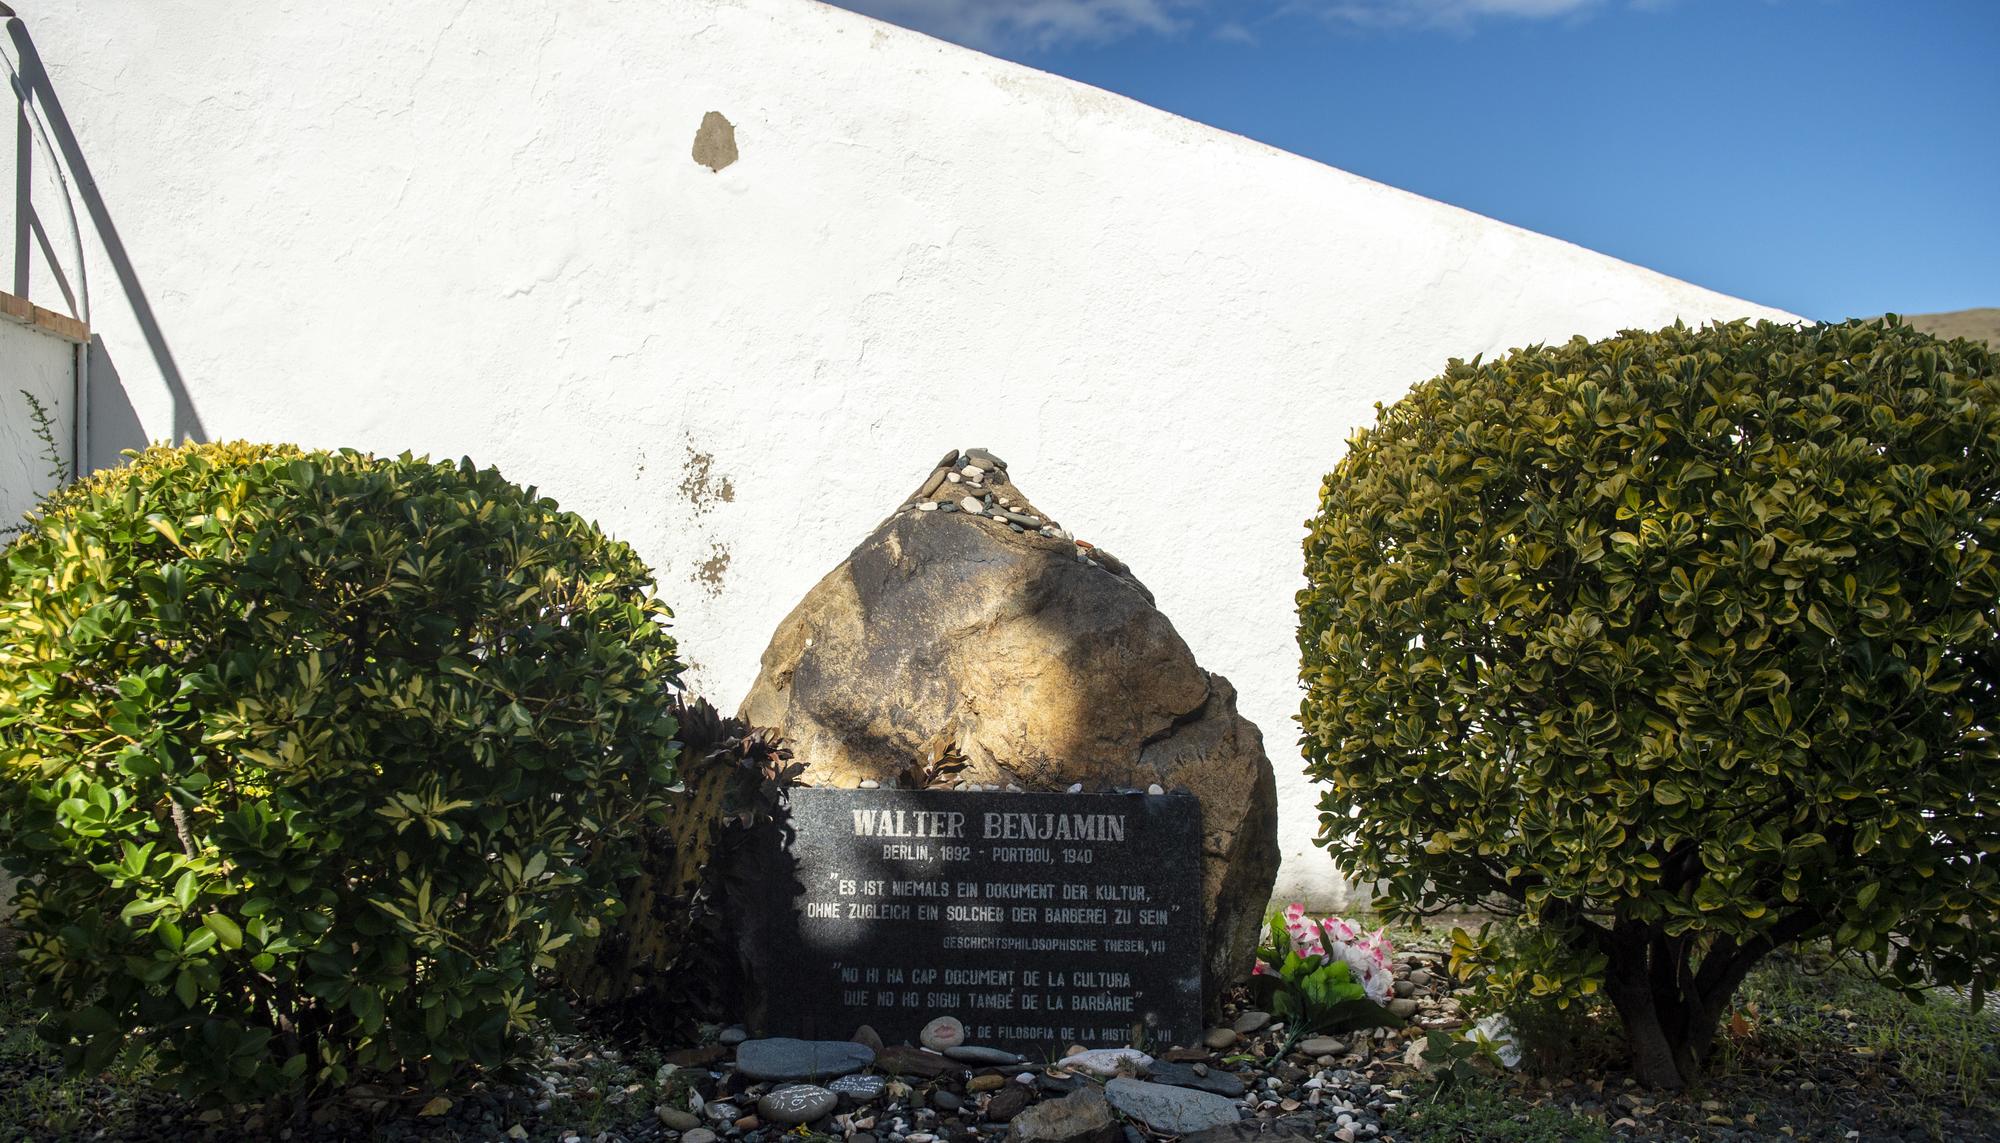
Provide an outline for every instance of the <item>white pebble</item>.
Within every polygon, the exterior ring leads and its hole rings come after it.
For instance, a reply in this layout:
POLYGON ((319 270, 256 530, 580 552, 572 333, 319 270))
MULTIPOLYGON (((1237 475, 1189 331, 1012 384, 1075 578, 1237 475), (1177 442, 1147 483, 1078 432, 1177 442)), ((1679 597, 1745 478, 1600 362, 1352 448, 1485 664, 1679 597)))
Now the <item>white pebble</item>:
POLYGON ((1067 789, 1067 793, 1074 794, 1080 793, 1083 789, 1083 784, 1080 782, 1070 785, 1067 789))
POLYGON ((956 483, 962 482, 962 477, 956 472, 947 475, 947 479, 949 482, 956 483))
POLYGON ((1162 795, 1166 792, 1160 784, 1155 783, 1148 786, 1147 791, 1148 795, 1162 795))
POLYGON ((965 513, 976 515, 982 514, 985 510, 983 502, 976 497, 966 496, 960 502, 960 507, 965 513))
POLYGON ((938 504, 933 501, 926 501, 921 503, 917 506, 917 510, 929 512, 938 510, 938 504))
POLYGON ((864 779, 858 783, 858 788, 871 790, 880 788, 880 784, 877 780, 871 779, 864 779))

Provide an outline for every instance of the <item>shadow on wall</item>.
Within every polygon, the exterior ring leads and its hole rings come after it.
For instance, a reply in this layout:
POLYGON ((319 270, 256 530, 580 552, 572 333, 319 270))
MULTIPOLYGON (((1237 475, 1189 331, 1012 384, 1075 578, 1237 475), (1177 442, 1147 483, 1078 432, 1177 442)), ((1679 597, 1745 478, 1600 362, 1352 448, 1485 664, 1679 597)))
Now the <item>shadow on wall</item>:
MULTIPOLYGON (((207 435, 153 310, 25 24, 4 5, 0 6, 21 65, 13 78, 17 98, 39 110, 38 123, 46 131, 73 179, 72 185, 112 273, 116 279, 172 403, 171 440, 207 441, 207 435)), ((129 395, 100 337, 93 336, 87 353, 90 455, 81 459, 90 468, 117 463, 122 449, 144 447, 148 440, 129 395)), ((17 219, 32 214, 32 205, 16 198, 17 219)))

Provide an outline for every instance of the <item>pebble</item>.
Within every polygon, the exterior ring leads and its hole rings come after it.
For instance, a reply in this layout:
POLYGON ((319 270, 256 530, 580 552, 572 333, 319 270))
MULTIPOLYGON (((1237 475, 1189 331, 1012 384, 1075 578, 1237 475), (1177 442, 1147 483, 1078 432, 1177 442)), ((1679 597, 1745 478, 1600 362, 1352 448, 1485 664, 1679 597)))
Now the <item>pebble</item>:
POLYGON ((940 469, 934 471, 921 488, 918 494, 919 498, 929 497, 933 494, 946 482, 946 478, 949 474, 947 470, 940 469))
POLYGON ((857 1027, 850 1039, 855 1042, 866 1046, 879 1055, 886 1046, 880 1035, 871 1025, 863 1024, 857 1027))
POLYGON ((1328 1036, 1313 1036, 1300 1041, 1297 1046, 1298 1050, 1309 1056, 1341 1055, 1347 1051, 1347 1045, 1338 1039, 1328 1036))
POLYGON ((762 1118, 775 1122, 790 1125, 810 1123, 832 1113, 837 1105, 839 1097, 829 1089, 811 1085, 795 1085, 780 1088, 765 1094, 758 1102, 758 1112, 762 1118))
POLYGON ((922 511, 937 511, 940 507, 936 502, 930 501, 926 501, 917 505, 917 510, 922 511))
MULTIPOLYGON (((1262 1030, 1271 1023, 1273 1017, 1268 1013, 1257 1011, 1245 1011, 1233 1022, 1233 1030, 1238 1034, 1249 1035, 1262 1030)), ((1149 793, 1160 793, 1160 786, 1149 787, 1149 793)))
POLYGON ((1150 795, 1163 795, 1165 792, 1164 787, 1157 783, 1148 785, 1146 792, 1150 795))
POLYGON ((1211 1049, 1219 1051, 1235 1045, 1239 1035, 1231 1028, 1216 1027, 1208 1030, 1204 1036, 1204 1044, 1211 1049))
POLYGON ((985 508, 983 503, 978 497, 968 496, 963 498, 958 502, 961 510, 969 514, 977 515, 984 514, 985 508))
POLYGON ((662 1104, 656 1108, 655 1113, 660 1122, 669 1129, 686 1132, 698 1128, 701 1122, 700 1118, 693 1113, 662 1104))
POLYGON ((719 1137, 715 1131, 704 1127, 685 1131, 681 1137, 681 1143, 717 1143, 719 1137))
POLYGON ((863 789, 879 789, 880 785, 879 781, 874 779, 863 779, 858 784, 858 788, 863 789))
POLYGON ((739 1045, 750 1038, 748 1032, 740 1025, 731 1025, 720 1032, 717 1038, 718 1042, 726 1046, 734 1046, 739 1045))
POLYGON ((942 1048, 943 1054, 949 1058, 969 1063, 985 1065, 1007 1065, 1021 1063, 1022 1059, 1018 1054, 1001 1049, 983 1046, 961 1044, 942 1048))
POLYGON ((1018 1114, 1010 1124, 1008 1138, 1015 1143, 1068 1143, 1084 1140, 1101 1141, 1117 1137, 1117 1123, 1103 1095, 1094 1085, 1087 1085, 1064 1097, 1038 1104, 1018 1114))
POLYGON ((1419 1008, 1416 1000, 1407 998, 1397 998, 1389 1001, 1386 1007, 1390 1014, 1401 1019, 1408 1019, 1414 1016, 1419 1008))
POLYGON ((1007 1086, 1007 1080, 1004 1076, 992 1074, 975 1076, 966 1083, 966 1090, 970 1093, 977 1093, 993 1091, 997 1091, 1007 1086))
POLYGON ((953 1068, 953 1063, 935 1052, 893 1044, 879 1053, 875 1062, 877 1068, 887 1073, 930 1078, 936 1077, 953 1068))
POLYGON ((1070 1070, 1086 1072, 1101 1076, 1116 1076, 1125 1071, 1135 1071, 1142 1074, 1153 1064, 1153 1058, 1134 1048, 1085 1050, 1071 1054, 1059 1061, 1061 1066, 1070 1070))
POLYGON ((924 1047, 942 1052, 964 1045, 965 1031, 962 1021, 950 1016, 940 1016, 926 1024, 919 1035, 919 1041, 924 1047))
POLYGON ((961 454, 959 450, 955 449, 947 453, 938 463, 935 467, 948 470, 957 467, 961 454))
POLYGON ((985 1118, 994 1122, 1008 1122, 1029 1106, 1033 1098, 1032 1092, 1027 1088, 1017 1084, 1008 1086, 991 1097, 984 1110, 985 1118))

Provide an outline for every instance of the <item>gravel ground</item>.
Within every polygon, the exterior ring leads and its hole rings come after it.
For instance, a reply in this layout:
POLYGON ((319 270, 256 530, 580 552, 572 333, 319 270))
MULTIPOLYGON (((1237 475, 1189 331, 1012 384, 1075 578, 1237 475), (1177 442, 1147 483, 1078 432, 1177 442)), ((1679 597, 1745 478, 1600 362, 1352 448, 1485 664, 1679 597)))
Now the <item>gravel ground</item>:
MULTIPOLYGON (((1545 1077, 1487 1067, 1487 1123, 1438 1136, 1426 1128, 1435 1078, 1405 1058, 1427 1027, 1457 1028, 1464 1024, 1438 949, 1416 946, 1399 951, 1397 993, 1417 1008, 1410 1026, 1279 1053, 1289 1034, 1237 995, 1203 1045, 1157 1050, 1161 1074, 1226 1094, 1246 1123, 1324 1141, 1622 1138, 1655 1140, 1934 1139, 2000 1142, 1999 1100, 1983 1076, 1969 1109, 1963 1092, 1945 1093, 1906 1078, 1904 1053, 1879 1049, 1879 1028, 1820 1001, 1819 987, 1750 989, 1756 1023, 1729 1034, 1706 1086, 1674 1098, 1655 1098, 1616 1069, 1616 1041, 1604 1028, 1547 1040, 1535 1053, 1587 1081, 1545 1077), (1539 1110, 1546 1134, 1510 1133, 1539 1110)), ((48 1050, 33 1038, 23 1004, 10 997, 0 1032, 0 1141, 59 1139, 507 1140, 702 1143, 775 1143, 781 1135, 843 1138, 853 1143, 1001 1142, 1021 1109, 1103 1080, 1047 1060, 1000 1067, 953 1063, 908 1051, 888 1056, 880 1095, 844 1098, 831 1112, 798 1129, 759 1119, 758 1100, 783 1083, 756 1082, 735 1069, 733 1047, 624 1044, 590 1028, 550 1039, 546 1056, 510 1082, 492 1081, 444 1100, 361 1087, 303 1121, 276 1122, 257 1114, 205 1114, 147 1087, 141 1075, 63 1081, 48 1050)), ((1172 1126, 1128 1115, 1124 1143, 1169 1138, 1172 1126)), ((1970 1024, 1977 1061, 1995 1052, 1991 1017, 1970 1024)), ((719 1039, 733 1042, 747 1033, 729 1028, 719 1039)))

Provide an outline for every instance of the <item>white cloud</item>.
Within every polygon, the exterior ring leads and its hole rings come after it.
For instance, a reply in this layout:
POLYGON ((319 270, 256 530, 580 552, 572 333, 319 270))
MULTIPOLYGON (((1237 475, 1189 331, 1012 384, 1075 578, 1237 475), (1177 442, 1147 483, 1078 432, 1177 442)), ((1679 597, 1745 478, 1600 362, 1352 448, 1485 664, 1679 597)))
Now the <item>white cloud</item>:
POLYGON ((975 48, 990 49, 1010 43, 1025 43, 1044 48, 1083 43, 1101 43, 1141 33, 1168 35, 1182 31, 1189 23, 1180 13, 1204 7, 1203 0, 837 0, 842 7, 975 48))
POLYGON ((1359 29, 1429 28, 1466 32, 1485 21, 1581 18, 1596 9, 1616 5, 1655 11, 1674 5, 1679 0, 831 0, 842 7, 961 44, 988 51, 1021 46, 1043 49, 1110 42, 1141 35, 1173 36, 1198 28, 1215 41, 1251 45, 1259 42, 1252 30, 1275 18, 1304 15, 1359 29))
MULTIPOLYGON (((1486 19, 1538 20, 1581 16, 1606 4, 1607 0, 1287 0, 1285 11, 1312 14, 1360 28, 1428 27, 1467 30, 1486 19)), ((1669 0, 1622 0, 1638 7, 1660 8, 1669 0)))

